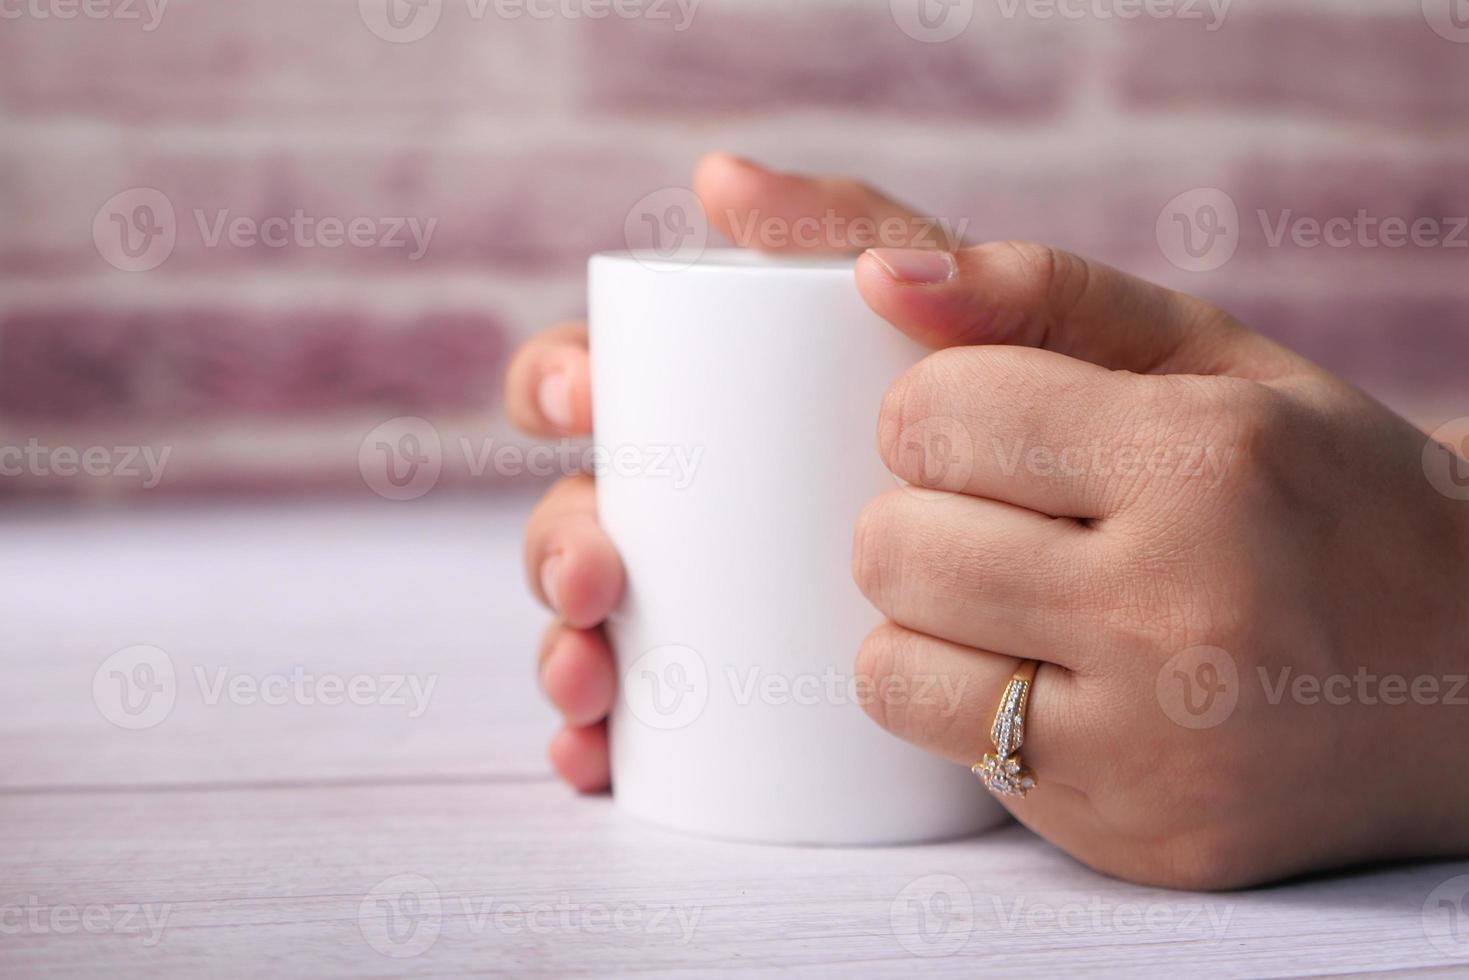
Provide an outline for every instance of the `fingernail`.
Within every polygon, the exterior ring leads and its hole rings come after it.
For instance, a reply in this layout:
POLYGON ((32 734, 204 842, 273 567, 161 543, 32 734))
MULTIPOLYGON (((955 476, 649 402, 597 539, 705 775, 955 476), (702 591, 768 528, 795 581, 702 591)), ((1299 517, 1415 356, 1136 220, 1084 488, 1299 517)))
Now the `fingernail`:
POLYGON ((570 382, 564 373, 556 371, 545 376, 540 383, 537 394, 538 405, 544 417, 559 429, 570 431, 574 423, 571 395, 570 382))
POLYGON ((540 583, 547 602, 554 611, 560 612, 559 599, 557 593, 557 575, 562 559, 559 554, 551 556, 544 561, 540 571, 540 583))
POLYGON ((957 271, 957 263, 953 254, 949 252, 919 249, 878 248, 868 250, 868 254, 881 264, 891 277, 898 281, 911 284, 928 285, 946 282, 953 278, 957 271))

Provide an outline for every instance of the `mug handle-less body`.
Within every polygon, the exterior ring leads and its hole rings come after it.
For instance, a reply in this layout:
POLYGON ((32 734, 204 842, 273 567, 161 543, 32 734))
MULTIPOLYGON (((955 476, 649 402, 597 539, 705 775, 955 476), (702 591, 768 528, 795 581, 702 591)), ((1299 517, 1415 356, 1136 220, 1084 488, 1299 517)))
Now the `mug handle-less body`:
MULTIPOLYGON (((610 723, 613 792, 621 808, 653 822, 704 835, 779 843, 872 844, 930 840, 970 834, 1004 820, 1004 812, 967 770, 896 740, 867 718, 860 701, 875 694, 852 673, 859 642, 881 619, 851 581, 852 525, 867 500, 898 485, 878 460, 874 432, 882 393, 925 352, 866 309, 857 293, 850 259, 791 262, 716 250, 685 266, 618 252, 591 260, 589 299, 599 516, 627 565, 628 592, 607 625, 618 663, 620 692, 610 723)), ((923 691, 942 710, 955 710, 966 693, 937 677, 923 691)))

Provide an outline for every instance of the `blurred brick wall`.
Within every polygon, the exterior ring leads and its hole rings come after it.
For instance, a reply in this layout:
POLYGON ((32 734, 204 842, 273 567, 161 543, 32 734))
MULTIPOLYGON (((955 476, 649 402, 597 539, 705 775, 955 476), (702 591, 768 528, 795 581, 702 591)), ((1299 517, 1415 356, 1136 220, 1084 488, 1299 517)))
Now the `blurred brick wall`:
MULTIPOLYGON (((173 0, 8 0, 0 29, 0 445, 170 449, 162 491, 331 489, 368 494, 358 460, 369 432, 396 415, 426 418, 442 441, 444 485, 515 477, 471 472, 457 446, 512 439, 496 408, 505 358, 519 337, 580 311, 587 253, 626 244, 624 224, 650 191, 684 185, 699 153, 722 146, 780 167, 858 175, 982 238, 1021 237, 1054 243, 1206 296, 1356 381, 1425 425, 1469 410, 1469 2, 1460 0, 1151 0, 1154 17, 1129 0, 959 0, 918 20, 917 0, 617 0, 173 0), (1356 225, 1335 245, 1311 245, 1311 223, 1359 216, 1418 228, 1418 240, 1395 246, 1356 225), (321 232, 275 245, 229 236, 229 222, 301 217, 321 232), (360 244, 326 244, 342 237, 356 218, 360 244)), ((0 490, 132 494, 138 478, 40 475, 0 475, 0 490)))

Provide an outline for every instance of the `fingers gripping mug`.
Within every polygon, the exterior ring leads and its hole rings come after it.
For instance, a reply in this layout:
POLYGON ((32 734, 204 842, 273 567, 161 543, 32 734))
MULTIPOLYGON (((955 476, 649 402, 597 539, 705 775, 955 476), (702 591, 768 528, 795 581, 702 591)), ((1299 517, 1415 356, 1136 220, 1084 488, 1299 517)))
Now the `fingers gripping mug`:
POLYGON ((852 259, 780 260, 737 251, 710 250, 691 264, 631 253, 606 253, 591 258, 589 301, 599 516, 626 564, 627 594, 607 625, 617 658, 620 691, 610 722, 613 792, 621 808, 657 824, 711 836, 777 843, 870 844, 922 841, 965 835, 997 824, 1005 813, 964 766, 949 763, 893 738, 865 716, 862 698, 891 696, 930 699, 924 710, 953 710, 958 693, 941 678, 886 693, 853 676, 860 641, 882 619, 855 587, 850 573, 853 524, 865 502, 897 485, 876 454, 875 420, 885 388, 925 352, 866 308, 855 287, 852 259))

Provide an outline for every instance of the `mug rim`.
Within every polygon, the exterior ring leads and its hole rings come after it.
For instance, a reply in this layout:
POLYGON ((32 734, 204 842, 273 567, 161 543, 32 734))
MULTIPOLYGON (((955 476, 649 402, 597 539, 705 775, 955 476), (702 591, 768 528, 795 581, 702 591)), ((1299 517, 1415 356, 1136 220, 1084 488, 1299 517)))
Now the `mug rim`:
POLYGON ((604 261, 633 265, 662 272, 701 270, 707 272, 805 274, 853 273, 859 254, 815 256, 772 255, 748 249, 722 247, 702 249, 693 257, 683 255, 663 256, 650 249, 628 249, 600 251, 592 255, 588 262, 604 261))

